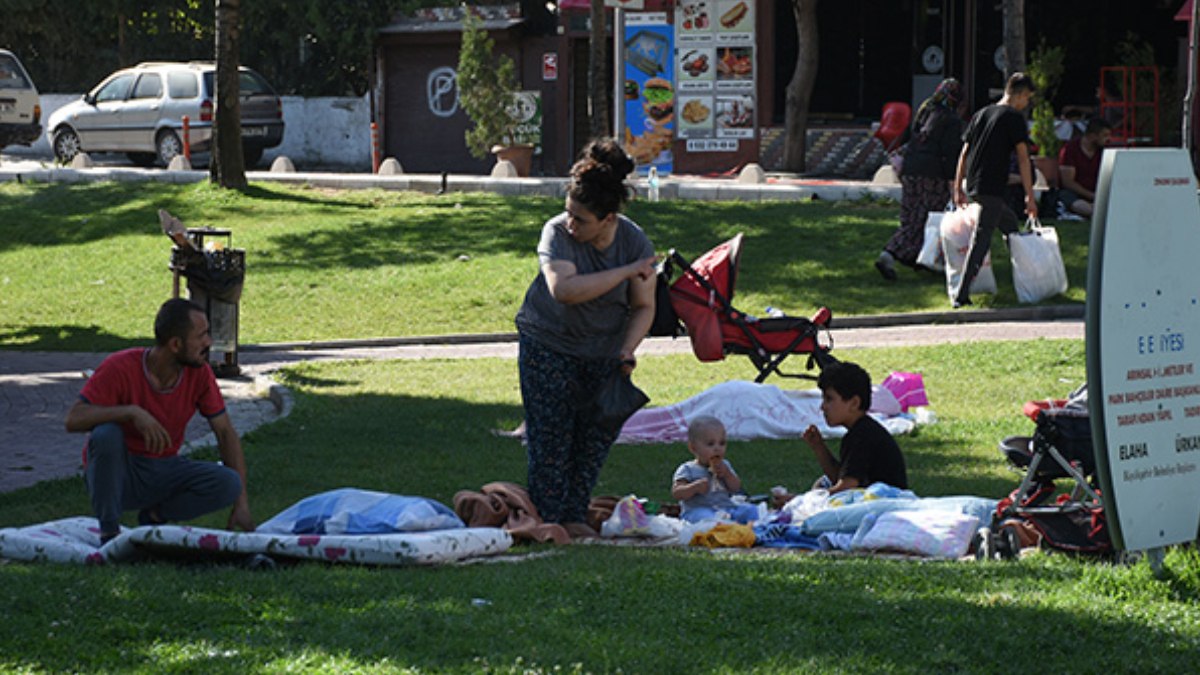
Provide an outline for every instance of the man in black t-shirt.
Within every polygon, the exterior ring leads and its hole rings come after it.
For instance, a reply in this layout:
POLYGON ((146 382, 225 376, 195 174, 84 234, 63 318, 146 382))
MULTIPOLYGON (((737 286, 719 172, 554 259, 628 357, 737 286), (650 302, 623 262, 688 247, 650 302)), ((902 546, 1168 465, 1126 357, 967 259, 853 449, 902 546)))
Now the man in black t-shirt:
POLYGON ((815 426, 809 426, 802 437, 812 448, 829 486, 830 493, 856 488, 865 488, 874 483, 884 483, 900 489, 908 489, 905 460, 896 441, 881 424, 867 414, 871 403, 871 388, 869 375, 859 365, 848 362, 840 362, 825 366, 818 379, 818 386, 822 392, 822 411, 829 426, 844 426, 848 430, 841 442, 840 459, 835 459, 815 426))
POLYGON ((1011 155, 1015 150, 1025 199, 1025 210, 1030 218, 1037 218, 1037 206, 1033 188, 1028 147, 1028 131, 1023 111, 1029 106, 1035 90, 1032 79, 1024 73, 1014 73, 1007 81, 1004 96, 996 103, 979 110, 972 118, 964 134, 954 184, 954 202, 964 208, 970 200, 979 203, 981 208, 979 219, 967 258, 966 269, 954 294, 953 307, 970 306, 969 289, 989 250, 993 231, 998 227, 1006 236, 1018 230, 1017 217, 1004 201, 1011 155))

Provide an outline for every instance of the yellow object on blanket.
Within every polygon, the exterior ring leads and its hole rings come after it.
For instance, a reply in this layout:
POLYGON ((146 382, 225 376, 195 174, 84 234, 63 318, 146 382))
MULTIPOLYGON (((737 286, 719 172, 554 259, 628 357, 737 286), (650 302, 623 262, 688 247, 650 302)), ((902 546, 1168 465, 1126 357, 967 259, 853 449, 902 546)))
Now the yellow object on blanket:
POLYGON ((742 547, 748 548, 753 546, 756 540, 753 530, 750 526, 731 523, 721 523, 706 531, 694 533, 689 545, 711 548, 742 547))

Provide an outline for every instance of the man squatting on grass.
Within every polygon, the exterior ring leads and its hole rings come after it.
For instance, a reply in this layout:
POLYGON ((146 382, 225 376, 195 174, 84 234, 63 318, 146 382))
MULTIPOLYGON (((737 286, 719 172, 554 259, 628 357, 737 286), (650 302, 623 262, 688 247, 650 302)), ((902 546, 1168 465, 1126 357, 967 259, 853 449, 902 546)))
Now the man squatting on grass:
POLYGON ((145 525, 187 520, 233 504, 227 527, 252 531, 256 528, 248 506, 245 463, 239 436, 231 422, 207 357, 212 340, 204 310, 187 299, 171 299, 162 305, 154 322, 155 344, 152 348, 132 348, 115 353, 106 358, 83 386, 79 400, 68 412, 65 423, 68 432, 91 432, 84 449, 85 478, 103 544, 119 534, 122 511, 138 509, 138 524, 145 525), (178 455, 188 423, 197 410, 207 418, 217 438, 222 463, 195 461, 178 455))
POLYGON ((1019 226, 1015 213, 1004 203, 1011 155, 1015 150, 1021 183, 1025 194, 1025 210, 1030 218, 1037 218, 1038 212, 1032 181, 1028 148, 1028 131, 1023 111, 1029 106, 1035 90, 1032 79, 1024 73, 1013 73, 1007 81, 1004 95, 998 102, 980 109, 972 118, 964 134, 953 187, 954 203, 964 208, 968 205, 968 197, 981 205, 979 220, 972 239, 965 269, 951 305, 956 308, 972 304, 969 295, 970 287, 981 267, 990 247, 993 231, 998 227, 1006 235, 1016 232, 1019 226), (966 191, 962 188, 965 177, 966 191))

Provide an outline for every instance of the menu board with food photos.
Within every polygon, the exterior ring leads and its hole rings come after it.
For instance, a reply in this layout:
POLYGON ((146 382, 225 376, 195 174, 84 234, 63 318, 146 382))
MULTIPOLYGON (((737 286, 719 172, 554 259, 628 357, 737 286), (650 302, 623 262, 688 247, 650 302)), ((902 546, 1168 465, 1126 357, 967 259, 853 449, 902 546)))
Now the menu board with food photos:
POLYGON ((729 141, 706 144, 697 139, 734 139, 753 138, 756 132, 755 117, 756 70, 755 55, 755 18, 756 0, 678 0, 675 11, 677 107, 679 112, 678 135, 689 140, 688 150, 730 150, 729 141))
POLYGON ((646 173, 652 165, 661 176, 672 171, 671 145, 674 139, 676 123, 676 86, 675 81, 673 32, 665 12, 630 12, 625 14, 622 36, 624 71, 623 93, 624 117, 624 147, 638 165, 639 172, 646 173))

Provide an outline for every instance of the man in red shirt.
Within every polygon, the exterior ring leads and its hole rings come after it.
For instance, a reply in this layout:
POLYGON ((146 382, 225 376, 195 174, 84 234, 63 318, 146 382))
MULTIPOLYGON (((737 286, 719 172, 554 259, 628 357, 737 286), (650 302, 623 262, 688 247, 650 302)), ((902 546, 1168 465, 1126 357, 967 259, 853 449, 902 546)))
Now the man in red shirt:
POLYGON ((1111 135, 1111 127, 1107 121, 1098 117, 1089 119, 1083 135, 1064 144, 1059 153, 1059 166, 1061 186, 1060 203, 1071 212, 1087 217, 1092 215, 1102 152, 1111 135))
POLYGON ((125 510, 139 509, 138 522, 143 525, 186 520, 232 505, 227 527, 251 531, 256 528, 248 506, 245 463, 239 437, 231 422, 207 356, 212 340, 204 310, 186 299, 171 299, 162 305, 155 320, 155 345, 150 348, 132 348, 108 356, 81 390, 80 398, 66 415, 65 425, 68 432, 90 432, 84 451, 85 477, 103 544, 120 533, 120 517, 125 510), (215 434, 222 463, 194 461, 178 455, 188 423, 197 410, 207 418, 215 434))

